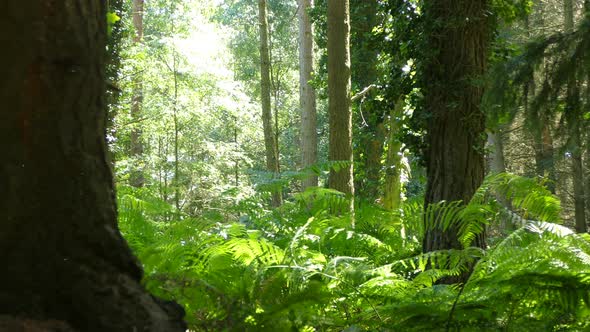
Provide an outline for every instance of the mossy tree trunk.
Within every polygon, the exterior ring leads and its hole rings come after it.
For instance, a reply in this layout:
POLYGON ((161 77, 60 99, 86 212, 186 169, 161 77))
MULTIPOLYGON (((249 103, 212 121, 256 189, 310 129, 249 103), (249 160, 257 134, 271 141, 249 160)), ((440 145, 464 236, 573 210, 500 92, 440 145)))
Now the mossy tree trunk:
MULTIPOLYGON (((271 90, 270 67, 269 34, 267 12, 267 4, 266 0, 258 0, 259 17, 260 43, 261 93, 262 116, 266 156, 266 163, 267 171, 272 173, 276 179, 279 175, 279 157, 277 142, 273 126, 273 119, 271 105, 271 90)), ((272 205, 276 207, 282 205, 282 194, 280 190, 275 190, 272 195, 272 205)))
POLYGON ((5 50, 0 53, 2 72, 0 79, 0 97, 4 102, 0 120, 0 143, 3 153, 0 163, 0 259, 3 265, 3 272, 0 277, 0 313, 37 320, 61 320, 80 331, 184 331, 181 315, 173 305, 165 305, 148 294, 140 284, 142 271, 119 231, 112 175, 109 166, 105 136, 106 109, 105 100, 105 72, 106 14, 104 1, 67 0, 57 1, 36 0, 23 2, 4 2, 0 5, 4 18, 0 35, 5 50))
MULTIPOLYGON (((427 37, 429 48, 437 52, 428 56, 424 77, 425 108, 430 114, 427 138, 428 145, 427 158, 427 185, 425 201, 426 207, 441 201, 458 201, 469 202, 475 192, 483 181, 485 169, 484 147, 485 143, 485 117, 480 106, 484 88, 475 82, 481 79, 486 69, 486 62, 491 35, 488 26, 489 6, 486 0, 465 1, 461 0, 440 0, 431 2, 425 6, 425 17, 429 24, 427 37)), ((431 225, 425 225, 425 235, 423 241, 423 251, 427 252, 444 249, 461 248, 457 235, 458 227, 451 227, 444 231, 431 225)), ((485 234, 480 234, 473 245, 484 247, 485 234)))

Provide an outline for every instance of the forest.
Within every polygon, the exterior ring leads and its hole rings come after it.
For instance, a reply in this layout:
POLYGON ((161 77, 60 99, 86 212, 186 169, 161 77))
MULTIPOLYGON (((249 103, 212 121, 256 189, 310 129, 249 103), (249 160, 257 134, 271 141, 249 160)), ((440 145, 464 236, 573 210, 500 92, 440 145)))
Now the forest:
POLYGON ((41 332, 346 331, 590 331, 590 0, 34 0, 1 2, 0 100, 4 101, 0 122, 0 256, 4 273, 0 274, 0 332, 41 332))

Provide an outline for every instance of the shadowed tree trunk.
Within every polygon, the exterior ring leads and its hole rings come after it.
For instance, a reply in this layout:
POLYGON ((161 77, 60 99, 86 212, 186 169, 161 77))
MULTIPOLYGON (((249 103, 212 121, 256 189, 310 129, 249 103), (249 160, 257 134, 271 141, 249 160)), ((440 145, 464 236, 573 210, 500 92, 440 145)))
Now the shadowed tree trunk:
POLYGON ((330 127, 329 140, 329 161, 342 163, 330 170, 329 187, 347 194, 350 198, 349 210, 353 212, 353 198, 354 192, 353 175, 352 134, 351 89, 350 31, 349 0, 328 0, 328 81, 329 103, 329 123, 330 127))
MULTIPOLYGON (((130 114, 133 125, 130 135, 130 157, 133 158, 132 169, 130 176, 130 185, 134 187, 143 187, 145 180, 141 164, 144 149, 142 139, 142 133, 140 120, 143 101, 143 83, 141 70, 137 67, 133 82, 132 101, 130 114)), ((133 39, 133 43, 137 46, 143 42, 143 30, 144 0, 133 0, 133 17, 132 19, 135 32, 133 39)))
MULTIPOLYGON (((267 7, 266 0, 258 0, 259 18, 260 40, 261 76, 261 93, 262 115, 265 145, 267 171, 273 173, 274 177, 279 177, 279 169, 278 148, 273 126, 273 120, 271 106, 271 92, 270 69, 270 64, 269 41, 268 30, 267 7)), ((276 207, 282 205, 282 195, 280 189, 272 193, 272 205, 276 207)))
MULTIPOLYGON (((575 74, 570 79, 567 86, 566 115, 571 136, 570 141, 571 148, 572 170, 574 193, 575 221, 575 228, 578 233, 583 233, 587 232, 586 218, 585 214, 584 171, 582 157, 582 135, 580 126, 583 122, 580 99, 580 89, 575 74)), ((564 0, 564 24, 566 32, 572 32, 574 28, 574 5, 573 0, 564 0)))
MULTIPOLYGON (((309 83, 312 79, 314 57, 313 56, 313 31, 308 11, 313 5, 313 0, 299 0, 298 12, 299 22, 299 56, 300 92, 301 124, 301 139, 302 167, 307 168, 317 163, 317 156, 318 152, 317 141, 317 122, 316 99, 315 89, 309 83)), ((318 186, 318 177, 314 174, 303 180, 302 184, 304 190, 309 187, 313 187, 318 186)))
MULTIPOLYGON (((427 153, 427 185, 425 201, 426 206, 443 201, 458 201, 469 202, 476 190, 483 181, 485 169, 484 147, 485 141, 485 117, 480 107, 483 91, 483 87, 474 83, 485 73, 490 35, 487 18, 489 9, 487 0, 464 1, 460 0, 440 0, 431 2, 425 6, 425 19, 430 22, 428 34, 428 45, 437 52, 428 59, 424 75, 425 110, 430 113, 427 141, 429 147, 427 153)), ((457 226, 444 230, 425 224, 425 235, 423 241, 423 252, 461 247, 457 237, 457 226)), ((473 245, 484 247, 485 234, 480 234, 473 245)))
POLYGON ((106 11, 104 1, 67 0, 57 1, 36 0, 23 2, 5 1, 0 5, 4 17, 0 34, 5 49, 1 54, 0 96, 4 104, 0 117, 0 142, 3 155, 0 164, 0 257, 4 270, 0 277, 0 313, 25 319, 61 321, 80 331, 185 331, 180 312, 173 304, 165 304, 149 295, 140 284, 142 271, 118 230, 114 190, 106 149, 105 131, 106 111, 104 94, 105 80, 106 11))
MULTIPOLYGON (((586 173, 585 191, 586 211, 586 217, 589 219, 586 225, 590 224, 590 132, 586 130, 586 157, 585 161, 586 173)), ((590 71, 586 73, 586 97, 585 95, 586 105, 585 110, 586 114, 590 114, 590 71)), ((584 14, 586 19, 590 19, 590 0, 584 0, 584 14)), ((590 128, 590 119, 586 119, 584 128, 590 128)))
MULTIPOLYGON (((586 153, 585 166, 586 170, 585 177, 585 189, 584 187, 586 206, 586 218, 590 219, 590 132, 586 132, 586 153)), ((587 77, 586 94, 586 113, 590 115, 590 73, 587 77)), ((590 1, 588 0, 584 2, 587 14, 590 15, 590 1)), ((590 128, 590 120, 586 120, 586 124, 585 128, 590 128)), ((590 225, 590 220, 586 223, 590 225)))

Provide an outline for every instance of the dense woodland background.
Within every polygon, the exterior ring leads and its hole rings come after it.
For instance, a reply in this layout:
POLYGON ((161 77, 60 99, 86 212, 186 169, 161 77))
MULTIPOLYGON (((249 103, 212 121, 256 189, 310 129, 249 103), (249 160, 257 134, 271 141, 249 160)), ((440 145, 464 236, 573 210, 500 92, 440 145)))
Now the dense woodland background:
POLYGON ((6 174, 7 201, 0 206, 0 249, 10 269, 0 287, 0 330, 37 331, 182 331, 238 331, 586 331, 590 329, 590 91, 590 0, 471 0, 110 0, 105 3, 67 0, 21 7, 6 4, 9 19, 0 34, 10 50, 0 62, 13 63, 0 86, 0 97, 9 100, 4 125, 7 158, 0 169, 6 174), (17 22, 32 22, 17 39, 11 29, 17 22), (26 212, 22 202, 32 202, 26 212))

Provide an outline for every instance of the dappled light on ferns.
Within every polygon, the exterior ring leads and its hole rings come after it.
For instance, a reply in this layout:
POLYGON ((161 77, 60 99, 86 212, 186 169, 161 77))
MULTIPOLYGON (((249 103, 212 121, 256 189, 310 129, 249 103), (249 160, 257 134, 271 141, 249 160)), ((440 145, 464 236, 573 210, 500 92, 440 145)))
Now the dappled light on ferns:
POLYGON ((372 205, 360 206, 356 214, 356 228, 351 228, 348 216, 330 213, 343 204, 339 193, 327 189, 315 188, 309 189, 281 207, 279 212, 261 212, 246 224, 237 222, 225 224, 204 219, 192 219, 177 215, 173 221, 165 222, 155 220, 154 207, 171 214, 171 208, 140 191, 120 190, 121 230, 143 263, 145 270, 144 284, 155 294, 178 301, 187 311, 187 319, 193 330, 264 331, 496 331, 585 330, 590 327, 590 238, 586 235, 575 234, 559 224, 559 202, 538 181, 506 174, 489 176, 469 204, 465 206, 454 202, 437 204, 424 214, 417 210, 420 205, 409 201, 399 211, 389 212, 372 205), (442 228, 458 225, 461 250, 448 250, 419 254, 422 228, 415 224, 423 220, 442 228), (469 244, 484 225, 494 226, 506 222, 516 223, 515 231, 498 237, 488 249, 473 248, 469 244), (444 285, 436 282, 442 278, 467 272, 471 275, 465 284, 444 285), (509 206, 498 203, 499 194, 509 206))

